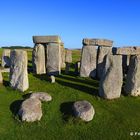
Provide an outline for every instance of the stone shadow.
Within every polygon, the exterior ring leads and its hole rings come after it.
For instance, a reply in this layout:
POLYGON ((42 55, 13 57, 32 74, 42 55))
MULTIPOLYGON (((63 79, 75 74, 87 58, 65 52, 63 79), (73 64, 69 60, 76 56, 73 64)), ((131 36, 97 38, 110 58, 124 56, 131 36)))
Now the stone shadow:
POLYGON ((10 86, 10 82, 5 80, 3 80, 3 85, 6 87, 10 86))

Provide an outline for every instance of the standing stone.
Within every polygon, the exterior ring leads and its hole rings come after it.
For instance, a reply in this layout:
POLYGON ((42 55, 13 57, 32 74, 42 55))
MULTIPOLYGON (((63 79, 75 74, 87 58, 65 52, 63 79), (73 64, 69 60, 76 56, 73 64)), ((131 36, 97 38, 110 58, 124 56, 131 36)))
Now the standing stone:
POLYGON ((80 65, 80 61, 79 61, 75 63, 75 74, 79 74, 80 65))
POLYGON ((131 94, 133 96, 140 96, 140 55, 135 55, 137 56, 131 56, 130 59, 130 63, 128 72, 126 80, 125 88, 124 89, 127 94, 131 94))
POLYGON ((28 89, 29 85, 28 80, 27 63, 28 61, 27 56, 27 52, 22 50, 14 50, 12 51, 11 52, 10 57, 11 61, 10 72, 10 84, 12 88, 17 89, 23 92, 28 89))
POLYGON ((27 99, 23 102, 19 111, 18 114, 21 118, 22 121, 31 122, 38 121, 40 120, 42 116, 41 101, 38 99, 34 98, 31 98, 27 99))
POLYGON ((56 43, 48 43, 47 48, 47 73, 50 75, 57 75, 61 73, 61 55, 60 44, 56 43))
POLYGON ((122 56, 120 55, 112 55, 108 54, 106 57, 105 67, 103 73, 100 83, 99 94, 102 97, 108 99, 113 99, 118 98, 120 97, 123 80, 122 65, 122 56))
POLYGON ((4 49, 2 55, 2 67, 10 67, 10 49, 4 49))
POLYGON ((82 51, 81 59, 80 74, 81 77, 95 77, 96 75, 96 61, 97 53, 96 46, 83 46, 82 51))
POLYGON ((97 65, 97 74, 99 79, 101 79, 104 67, 104 66, 105 62, 104 64, 105 58, 105 57, 107 54, 111 54, 112 52, 112 47, 106 47, 100 46, 98 49, 98 58, 97 62, 98 60, 97 65))
POLYGON ((70 70, 70 65, 72 62, 72 51, 67 49, 65 51, 65 58, 66 66, 65 73, 68 74, 70 70))
POLYGON ((51 75, 50 77, 51 83, 55 83, 55 76, 51 75))
POLYGON ((45 58, 45 50, 44 45, 40 44, 36 44, 33 50, 33 59, 32 57, 33 61, 33 71, 37 74, 42 74, 46 73, 45 58))
POLYGON ((0 83, 4 83, 3 82, 2 72, 0 70, 0 83))
POLYGON ((65 50, 64 45, 65 44, 61 43, 61 48, 60 46, 61 50, 61 68, 65 68, 65 50))

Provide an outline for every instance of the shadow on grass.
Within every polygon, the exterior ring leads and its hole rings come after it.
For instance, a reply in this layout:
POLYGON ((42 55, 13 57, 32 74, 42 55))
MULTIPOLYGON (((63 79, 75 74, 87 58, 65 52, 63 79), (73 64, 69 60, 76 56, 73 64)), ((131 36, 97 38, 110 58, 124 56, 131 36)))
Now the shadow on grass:
POLYGON ((10 109, 13 115, 16 116, 17 115, 21 105, 24 100, 17 100, 13 102, 12 102, 10 106, 10 109))
POLYGON ((3 80, 3 85, 6 87, 10 86, 10 82, 5 80, 3 80))
POLYGON ((73 109, 72 110, 73 104, 75 102, 65 102, 61 104, 60 107, 60 112, 61 110, 63 120, 67 122, 68 121, 70 121, 68 120, 74 116, 73 109))
POLYGON ((46 74, 39 74, 41 75, 37 74, 32 75, 39 79, 45 81, 49 81, 50 80, 48 75, 46 74))

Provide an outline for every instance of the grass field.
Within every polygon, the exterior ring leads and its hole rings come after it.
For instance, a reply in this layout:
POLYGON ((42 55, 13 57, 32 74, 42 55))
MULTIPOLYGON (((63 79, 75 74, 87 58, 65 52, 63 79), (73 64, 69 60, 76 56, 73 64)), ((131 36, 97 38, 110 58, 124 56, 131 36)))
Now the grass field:
MULTIPOLYGON (((128 96, 121 96, 121 98, 115 100, 109 101, 101 99, 98 95, 99 81, 88 78, 81 78, 78 76, 74 75, 74 70, 72 67, 70 75, 65 75, 62 71, 62 74, 56 78, 56 83, 52 84, 48 81, 47 75, 34 75, 33 73, 29 73, 29 80, 30 88, 24 94, 12 89, 8 85, 8 73, 3 73, 4 80, 4 84, 0 86, 0 140, 127 140, 140 139, 140 137, 138 134, 134 136, 130 136, 130 132, 140 132, 140 98, 138 97, 136 98, 128 96), (50 102, 42 104, 43 116, 40 122, 30 123, 21 122, 16 115, 20 104, 22 100, 26 97, 25 94, 27 94, 31 91, 35 92, 38 91, 47 92, 52 96, 53 100, 50 102), (88 100, 94 106, 96 113, 93 120, 88 123, 83 122, 79 119, 75 119, 70 115, 72 103, 78 100, 88 100)), ((75 63, 80 57, 80 53, 77 51, 73 51, 73 59, 75 63)), ((29 60, 31 60, 31 51, 28 51, 29 60)))

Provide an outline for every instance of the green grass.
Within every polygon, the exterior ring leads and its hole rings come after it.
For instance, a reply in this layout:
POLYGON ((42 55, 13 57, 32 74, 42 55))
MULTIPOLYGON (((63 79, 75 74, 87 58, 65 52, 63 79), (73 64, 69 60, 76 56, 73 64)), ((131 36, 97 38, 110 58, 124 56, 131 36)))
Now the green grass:
MULTIPOLYGON (((70 75, 65 75, 64 73, 56 78, 56 83, 52 84, 49 81, 47 75, 33 75, 31 72, 29 75, 30 88, 23 94, 18 91, 11 89, 8 85, 8 74, 4 73, 3 75, 4 79, 4 85, 0 85, 0 140, 127 140, 140 139, 140 136, 130 136, 131 131, 135 132, 140 132, 140 98, 138 97, 136 98, 128 96, 122 96, 118 99, 110 101, 104 100, 97 96, 98 92, 99 85, 99 81, 88 78, 80 78, 79 76, 75 76, 72 69, 70 75), (42 119, 38 122, 30 123, 21 122, 16 115, 15 115, 18 109, 21 102, 25 97, 24 95, 31 91, 40 91, 49 93, 53 99, 51 102, 46 103, 42 103, 43 115, 42 119), (74 117, 70 115, 72 103, 78 100, 88 100, 94 106, 96 113, 92 121, 88 123, 83 122, 79 119, 75 119, 74 117)), ((80 58, 75 54, 73 59, 76 61, 80 58)))

